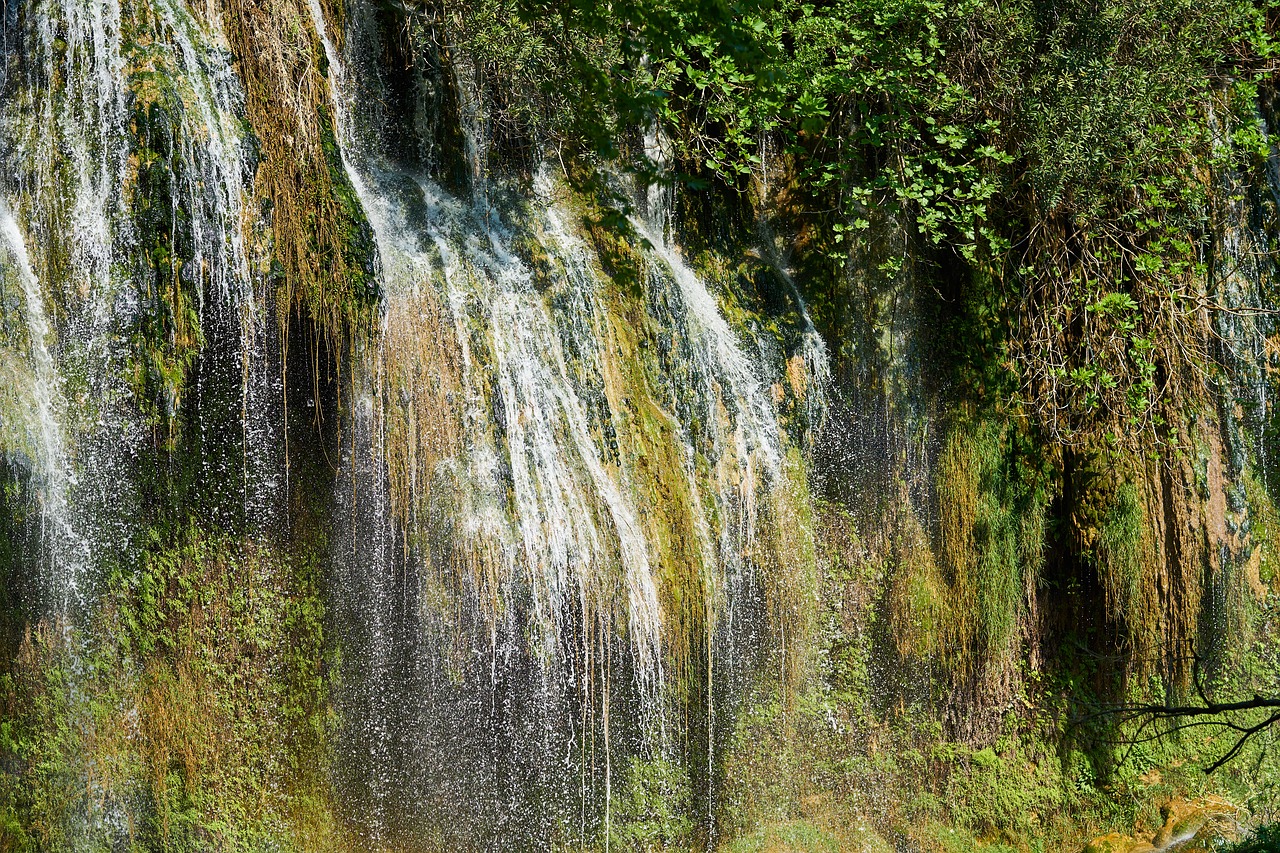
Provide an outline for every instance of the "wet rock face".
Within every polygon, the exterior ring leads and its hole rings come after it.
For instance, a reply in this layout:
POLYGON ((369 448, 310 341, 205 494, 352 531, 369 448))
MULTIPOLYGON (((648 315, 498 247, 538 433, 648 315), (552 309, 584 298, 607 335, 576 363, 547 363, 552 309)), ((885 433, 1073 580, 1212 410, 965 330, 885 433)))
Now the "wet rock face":
POLYGON ((1193 800, 1175 799, 1161 807, 1162 826, 1150 838, 1140 833, 1138 837, 1117 833, 1112 833, 1093 839, 1084 849, 1083 853, 1198 853, 1209 853, 1217 848, 1222 842, 1234 840, 1240 836, 1239 808, 1219 797, 1207 797, 1193 800))
MULTIPOLYGON (((110 576, 132 596, 145 555, 166 545, 169 526, 238 537, 229 550, 299 555, 297 576, 323 577, 333 597, 307 603, 314 643, 306 667, 333 653, 312 683, 334 707, 333 733, 315 731, 318 752, 333 747, 335 800, 362 836, 456 850, 608 837, 618 794, 655 777, 708 823, 723 743, 733 731, 733 713, 775 641, 771 618, 801 637, 809 607, 813 549, 805 481, 808 420, 821 421, 827 355, 793 283, 754 254, 744 266, 697 264, 679 247, 670 197, 657 192, 613 246, 635 271, 628 288, 580 220, 592 200, 560 183, 552 169, 507 187, 489 163, 482 90, 464 69, 427 68, 460 102, 456 133, 471 179, 449 181, 404 152, 431 148, 411 110, 368 106, 400 102, 389 61, 403 37, 370 2, 187 3, 182 0, 69 0, 23 11, 20 51, 0 50, 0 438, 0 466, 20 468, 35 554, 20 569, 38 581, 42 613, 87 627, 110 576), (4 77, 10 59, 25 74, 4 77)), ((3 617, 8 550, 0 540, 0 613, 3 617)), ((8 529, 5 484, 0 481, 0 532, 8 529)), ((145 724, 155 708, 126 709, 145 724)))

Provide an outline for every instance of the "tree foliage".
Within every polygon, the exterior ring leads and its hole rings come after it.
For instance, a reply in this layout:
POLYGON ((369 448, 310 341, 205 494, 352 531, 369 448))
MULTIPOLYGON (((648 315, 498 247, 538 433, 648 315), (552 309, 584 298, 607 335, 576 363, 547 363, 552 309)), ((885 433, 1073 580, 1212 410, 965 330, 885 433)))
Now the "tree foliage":
POLYGON ((959 0, 835 0, 821 4, 791 0, 619 0, 499 0, 490 22, 518 21, 545 62, 520 65, 540 131, 559 147, 654 176, 666 172, 696 189, 718 181, 741 190, 762 169, 766 141, 783 150, 795 180, 813 199, 811 211, 834 269, 849 261, 848 247, 872 227, 872 211, 889 211, 924 249, 959 258, 995 285, 1010 396, 1052 440, 1065 445, 1170 440, 1169 410, 1212 366, 1205 317, 1214 304, 1209 265, 1225 174, 1252 170, 1268 144, 1257 129, 1258 86, 1270 87, 1275 68, 1276 0, 1064 0, 959 0))

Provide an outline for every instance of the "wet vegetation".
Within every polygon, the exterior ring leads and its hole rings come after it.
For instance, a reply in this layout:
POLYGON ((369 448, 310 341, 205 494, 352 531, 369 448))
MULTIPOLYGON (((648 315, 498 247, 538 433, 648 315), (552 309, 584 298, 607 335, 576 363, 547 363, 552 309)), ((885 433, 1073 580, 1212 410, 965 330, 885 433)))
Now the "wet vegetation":
POLYGON ((1227 728, 1117 711, 1280 695, 1275 438, 1276 8, 1268 1, 839 0, 833 3, 543 0, 221 0, 69 0, 7 8, 0 17, 0 847, 5 850, 1125 850, 1182 837, 1206 850, 1269 851, 1280 816, 1280 771, 1267 707, 1247 708, 1227 728))

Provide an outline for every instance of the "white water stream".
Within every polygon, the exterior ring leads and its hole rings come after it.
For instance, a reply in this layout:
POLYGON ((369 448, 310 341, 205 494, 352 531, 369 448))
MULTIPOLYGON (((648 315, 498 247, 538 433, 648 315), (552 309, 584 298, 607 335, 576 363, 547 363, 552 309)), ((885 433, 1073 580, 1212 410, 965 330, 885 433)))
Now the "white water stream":
MULTIPOLYGON (((609 440, 626 415, 611 408, 605 382, 612 360, 610 288, 557 196, 561 191, 547 170, 539 174, 523 210, 484 183, 476 128, 464 128, 478 183, 470 200, 454 197, 423 175, 393 164, 347 108, 372 97, 331 38, 319 0, 307 3, 325 53, 342 166, 366 214, 379 252, 383 336, 353 367, 353 437, 340 476, 338 502, 351 521, 342 582, 361 635, 350 652, 347 714, 370 766, 366 781, 375 802, 368 820, 376 833, 395 819, 397 778, 386 770, 412 743, 436 741, 435 728, 460 713, 441 698, 391 698, 405 681, 404 669, 454 665, 404 662, 417 653, 431 661, 446 653, 430 644, 456 642, 457 607, 475 609, 462 623, 479 625, 471 659, 487 659, 487 688, 471 685, 496 703, 511 703, 499 689, 510 666, 536 668, 545 726, 577 728, 584 739, 599 722, 579 722, 563 704, 571 695, 604 716, 605 764, 609 765, 607 710, 596 690, 609 690, 608 633, 625 638, 636 703, 626 715, 638 722, 650 750, 664 751, 667 714, 664 631, 656 558, 663 546, 647 538, 640 485, 609 440), (387 343, 447 333, 455 334, 462 442, 435 450, 443 455, 430 483, 413 482, 419 501, 440 503, 432 494, 448 488, 448 523, 414 546, 414 532, 400 530, 387 489, 388 420, 408 410, 408 422, 423 422, 421 389, 403 386, 406 355, 387 343), (461 581, 471 600, 434 613, 431 551, 462 549, 479 556, 486 576, 461 581), (588 616, 617 577, 621 578, 622 621, 595 637, 588 616), (538 274, 517 248, 531 234, 546 256, 546 270, 538 274), (446 322, 423 312, 423 299, 443 306, 446 322)), ((765 372, 731 329, 712 294, 655 225, 636 223, 650 243, 646 302, 672 370, 660 380, 658 405, 671 417, 693 522, 710 607, 747 584, 742 555, 752 546, 762 497, 783 479, 783 444, 765 372)), ((495 705, 490 710, 498 739, 526 724, 495 705)), ((544 728, 539 749, 565 750, 544 728)), ((478 101, 461 79, 464 102, 478 101)), ((398 761, 433 762, 430 754, 398 761)))
MULTIPOLYGON (((478 119, 484 98, 459 78, 474 193, 463 199, 391 157, 363 115, 353 115, 377 77, 337 49, 318 0, 306 3, 324 52, 340 163, 373 233, 382 301, 377 335, 358 342, 341 390, 348 409, 334 501, 344 523, 333 533, 338 617, 351 633, 343 639, 344 749, 373 805, 362 818, 375 836, 442 797, 475 802, 468 820, 515 826, 535 807, 544 826, 596 838, 588 801, 608 804, 629 758, 675 757, 680 743, 670 661, 671 603, 686 593, 705 603, 707 675, 735 652, 716 623, 751 582, 749 557, 766 499, 784 479, 785 445, 771 388, 782 372, 748 330, 732 328, 707 282, 690 267, 666 232, 666 207, 641 223, 644 293, 626 304, 600 266, 565 187, 544 169, 520 199, 490 181, 478 119), (676 468, 659 472, 689 524, 666 526, 649 465, 676 468), (407 508, 391 481, 407 433, 425 467, 409 465, 407 508), (425 364, 421 342, 436 338, 449 358, 425 364), (675 560, 688 558, 692 577, 671 581, 675 560), (653 430, 625 449, 620 435, 653 430), (641 362, 648 365, 623 379, 620 365, 641 362), (449 428, 424 439, 433 419, 449 428)), ((38 493, 57 612, 79 611, 92 602, 94 578, 146 524, 135 467, 156 445, 198 430, 202 467, 195 478, 202 521, 224 530, 264 533, 284 519, 283 390, 262 247, 266 225, 248 200, 255 167, 243 121, 246 99, 215 15, 177 0, 152 0, 147 14, 123 16, 117 0, 58 0, 30 35, 27 102, 0 105, 0 151, 15 168, 12 209, 0 206, 0 273, 20 286, 26 347, 0 366, 21 379, 31 410, 0 426, 0 451, 27 466, 38 493), (196 331, 178 333, 189 301, 196 331), (184 346, 199 352, 181 367, 184 346)))
POLYGON ((76 531, 69 505, 70 493, 75 484, 71 463, 64 450, 60 380, 49 348, 52 332, 44 307, 44 297, 28 256, 23 235, 9 207, 0 199, 0 277, 16 278, 24 298, 24 311, 29 348, 25 376, 15 375, 17 399, 10 402, 7 413, 21 422, 26 445, 31 451, 31 472, 38 491, 47 561, 47 593, 53 595, 55 606, 64 611, 79 603, 87 557, 87 544, 76 531))

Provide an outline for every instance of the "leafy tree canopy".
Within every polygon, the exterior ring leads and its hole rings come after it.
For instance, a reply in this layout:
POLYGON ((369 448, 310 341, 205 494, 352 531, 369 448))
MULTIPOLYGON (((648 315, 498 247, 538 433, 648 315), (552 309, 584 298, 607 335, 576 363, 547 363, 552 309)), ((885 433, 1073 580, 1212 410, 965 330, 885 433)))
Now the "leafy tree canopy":
POLYGON ((539 105, 526 115, 538 134, 562 147, 657 176, 659 163, 695 189, 717 181, 742 189, 761 163, 764 140, 783 150, 797 183, 809 194, 831 262, 837 270, 879 210, 908 226, 922 246, 953 252, 996 288, 984 298, 997 324, 1011 395, 1052 439, 1066 446, 1132 436, 1161 442, 1171 435, 1165 411, 1206 369, 1212 355, 1203 333, 1207 263, 1224 173, 1252 169, 1269 148, 1257 118, 1259 87, 1269 87, 1276 65, 1277 0, 834 0, 822 4, 796 0, 486 0, 489 17, 459 16, 458 38, 476 55, 485 56, 484 28, 465 21, 517 22, 524 53, 540 60, 513 64, 512 48, 489 53, 490 79, 528 90, 498 101, 539 105), (643 145, 644 131, 661 132, 662 146, 643 145), (504 69, 525 69, 517 84, 504 69))

